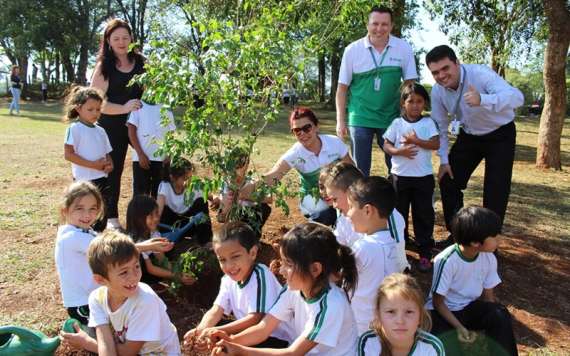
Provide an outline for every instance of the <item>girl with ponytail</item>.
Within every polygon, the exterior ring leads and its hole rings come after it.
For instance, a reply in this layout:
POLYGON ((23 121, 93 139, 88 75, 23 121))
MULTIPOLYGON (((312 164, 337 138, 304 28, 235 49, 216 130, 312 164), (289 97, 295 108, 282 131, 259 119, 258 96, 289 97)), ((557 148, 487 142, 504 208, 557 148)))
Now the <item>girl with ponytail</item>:
POLYGON ((292 323, 291 338, 294 340, 285 352, 297 355, 355 355, 357 338, 356 327, 348 296, 353 294, 357 284, 358 278, 355 260, 349 248, 340 245, 331 230, 324 225, 308 222, 296 226, 288 232, 280 242, 280 253, 282 262, 280 272, 287 282, 273 306, 259 324, 253 326, 236 335, 228 336, 222 333, 217 336, 221 339, 213 349, 213 355, 262 355, 273 354, 271 349, 256 349, 247 346, 258 344, 267 338, 280 323, 292 323))

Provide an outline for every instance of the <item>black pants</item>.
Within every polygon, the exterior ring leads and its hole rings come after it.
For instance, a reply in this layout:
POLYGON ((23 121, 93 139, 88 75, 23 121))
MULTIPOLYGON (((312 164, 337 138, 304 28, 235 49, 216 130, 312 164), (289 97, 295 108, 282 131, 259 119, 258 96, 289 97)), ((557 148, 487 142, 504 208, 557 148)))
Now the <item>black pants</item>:
MULTIPOLYGON (((160 220, 160 223, 174 227, 186 225, 191 217, 200 212, 204 213, 205 215, 209 217, 208 203, 202 198, 198 198, 188 210, 182 214, 179 214, 173 211, 165 204, 160 220)), ((193 226, 189 231, 188 234, 196 239, 200 244, 204 244, 212 240, 212 226, 210 221, 207 222, 193 226)))
POLYGON ((132 162, 133 174, 133 196, 141 194, 149 195, 156 199, 159 185, 161 181, 161 176, 163 164, 162 161, 150 161, 150 169, 143 169, 137 161, 132 162))
POLYGON ((120 196, 121 180, 126 155, 129 143, 128 132, 126 125, 127 116, 125 115, 124 117, 120 116, 110 117, 101 117, 98 123, 101 127, 105 129, 112 147, 112 151, 110 155, 112 159, 114 168, 108 175, 109 187, 109 200, 107 208, 107 218, 118 218, 118 204, 120 196))
POLYGON ((103 200, 103 214, 101 218, 93 225, 93 229, 98 232, 102 232, 106 227, 108 215, 108 207, 110 196, 110 191, 107 177, 102 177, 91 181, 99 190, 102 196, 103 200))
POLYGON ((72 318, 77 320, 78 321, 82 324, 86 326, 88 325, 89 317, 90 313, 89 306, 87 305, 83 305, 83 306, 67 308, 68 315, 72 318))
POLYGON ((335 226, 337 218, 337 211, 333 207, 329 207, 329 208, 319 212, 312 219, 310 216, 306 215, 304 216, 308 218, 312 221, 320 223, 331 227, 335 226))
MULTIPOLYGON (((488 354, 493 356, 506 355, 518 355, 517 348, 512 326, 512 319, 510 314, 506 307, 498 303, 494 303, 477 300, 467 305, 463 310, 452 312, 465 328, 469 330, 484 331, 487 340, 488 354)), ((432 329, 432 333, 439 337, 443 343, 447 355, 462 355, 461 346, 457 338, 457 333, 454 327, 449 324, 436 310, 432 310, 431 313, 433 325, 432 329)))
POLYGON ((446 174, 441 181, 440 186, 445 221, 448 231, 454 215, 463 207, 463 192, 473 172, 482 160, 485 159, 485 169, 483 199, 483 206, 497 213, 503 222, 510 192, 513 165, 516 139, 516 129, 513 121, 486 135, 480 136, 469 135, 462 130, 450 151, 449 161, 454 176, 453 180, 446 174))
POLYGON ((272 210, 270 206, 266 203, 261 203, 250 207, 242 207, 244 210, 242 216, 240 216, 239 220, 249 225, 255 232, 258 238, 261 238, 262 234, 262 229, 267 220, 270 215, 272 210))
POLYGON ((403 216, 406 222, 404 234, 407 242, 409 235, 408 231, 409 227, 408 218, 410 205, 411 206, 415 240, 419 247, 420 256, 431 259, 431 250, 434 245, 433 232, 435 220, 435 215, 432 203, 432 199, 435 185, 433 175, 421 177, 407 177, 397 176, 395 184, 397 192, 397 201, 396 208, 403 216))

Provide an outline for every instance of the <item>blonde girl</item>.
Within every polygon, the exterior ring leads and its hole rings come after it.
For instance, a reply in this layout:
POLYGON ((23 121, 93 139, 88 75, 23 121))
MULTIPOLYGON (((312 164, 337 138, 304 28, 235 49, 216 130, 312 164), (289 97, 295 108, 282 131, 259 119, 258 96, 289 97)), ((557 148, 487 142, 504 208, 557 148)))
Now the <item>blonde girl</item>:
POLYGON ((375 315, 372 324, 372 329, 366 332, 358 340, 358 356, 375 356, 379 355, 384 356, 445 356, 444 346, 439 339, 428 332, 431 328, 431 318, 424 306, 424 301, 421 290, 413 277, 399 272, 385 277, 378 290, 375 309, 375 315))

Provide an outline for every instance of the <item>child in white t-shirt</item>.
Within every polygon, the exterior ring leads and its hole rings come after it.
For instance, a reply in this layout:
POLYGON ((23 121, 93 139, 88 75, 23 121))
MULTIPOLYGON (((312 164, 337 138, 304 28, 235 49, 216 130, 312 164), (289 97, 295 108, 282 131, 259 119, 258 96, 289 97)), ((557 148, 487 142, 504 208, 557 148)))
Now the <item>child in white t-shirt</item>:
POLYGON ((212 235, 212 227, 210 219, 207 199, 200 190, 195 189, 190 192, 187 188, 193 173, 193 166, 189 161, 183 158, 178 158, 164 167, 164 179, 159 185, 157 201, 160 218, 160 231, 166 233, 169 239, 177 244, 175 251, 186 250, 190 241, 181 238, 184 237, 190 237, 201 244, 205 244, 211 241, 212 235))
POLYGON ((434 245, 433 232, 435 217, 432 200, 435 186, 431 159, 433 151, 439 149, 439 133, 435 122, 429 117, 423 117, 422 112, 429 103, 429 95, 424 87, 417 83, 411 83, 402 88, 401 97, 402 117, 395 119, 388 128, 383 136, 385 141, 383 150, 390 155, 392 164, 391 172, 398 195, 396 207, 404 217, 406 223, 405 232, 405 238, 408 242, 408 213, 411 205, 415 239, 419 247, 420 259, 418 263, 418 269, 423 272, 428 272, 431 268, 432 249, 434 245))
MULTIPOLYGON (((126 216, 126 233, 137 243, 147 241, 152 238, 160 235, 157 230, 160 216, 158 210, 158 206, 155 200, 149 195, 135 195, 128 205, 126 216)), ((141 253, 142 281, 146 283, 154 283, 158 282, 162 279, 178 280, 185 285, 190 285, 195 282, 195 278, 191 275, 187 273, 176 274, 171 269, 171 265, 163 252, 157 251, 146 251, 141 253)))
POLYGON ((286 234, 280 242, 281 266, 280 272, 287 281, 287 285, 281 292, 266 316, 257 324, 236 335, 229 336, 219 331, 215 336, 221 338, 212 351, 212 355, 266 355, 277 351, 270 349, 258 349, 246 346, 257 344, 265 339, 280 325, 285 322, 292 323, 294 341, 287 349, 283 350, 283 354, 306 355, 351 356, 356 354, 356 342, 357 337, 353 314, 346 294, 352 292, 358 279, 355 260, 349 248, 339 244, 331 230, 320 224, 314 223, 304 223, 296 226, 286 234), (337 280, 345 289, 338 288, 331 280, 337 280))
MULTIPOLYGON (((113 170, 113 163, 109 154, 112 150, 109 139, 104 129, 96 125, 100 115, 104 96, 100 91, 94 88, 77 86, 72 89, 66 100, 64 122, 72 122, 66 132, 64 144, 64 158, 72 163, 72 173, 75 181, 83 180, 92 182, 100 191, 105 202, 108 201, 109 189, 107 179, 108 173, 113 170)), ((102 231, 106 226, 106 217, 102 216, 94 226, 94 231, 102 231)))
POLYGON ((64 307, 66 308, 70 317, 77 320, 86 327, 88 323, 89 313, 88 301, 89 294, 98 287, 94 280, 88 263, 87 254, 89 245, 96 235, 91 226, 102 212, 103 202, 100 192, 92 183, 84 181, 80 181, 72 184, 68 187, 64 196, 61 214, 65 224, 58 228, 57 237, 55 245, 55 262, 59 278, 64 307))
MULTIPOLYGON (((212 307, 205 314, 197 327, 187 332, 185 336, 185 343, 199 350, 203 351, 216 340, 212 336, 218 331, 223 331, 228 335, 237 334, 251 326, 259 323, 274 303, 282 287, 268 267, 262 264, 255 262, 258 250, 258 238, 251 227, 242 222, 231 222, 224 225, 215 235, 213 241, 214 251, 219 261, 221 269, 225 274, 221 281, 219 292, 212 307), (223 315, 234 315, 235 320, 226 324, 219 324, 223 315)), ((290 331, 287 324, 283 323, 271 333, 270 337, 256 346, 258 348, 286 348, 290 341, 290 331)))
POLYGON ((229 174, 224 183, 221 194, 213 199, 213 206, 219 206, 217 218, 218 222, 237 221, 241 221, 249 225, 255 232, 259 239, 262 234, 262 228, 270 215, 272 210, 269 204, 271 201, 271 196, 255 196, 256 192, 252 193, 249 198, 238 196, 240 190, 244 185, 250 181, 247 176, 247 172, 249 164, 249 154, 240 148, 235 148, 234 153, 235 171, 229 174))
POLYGON ((379 288, 375 303, 374 319, 370 329, 360 336, 358 346, 358 356, 376 356, 384 354, 418 356, 445 356, 444 346, 438 338, 428 332, 431 327, 431 320, 429 314, 425 308, 423 294, 414 278, 406 274, 396 273, 386 277, 379 288))
POLYGON ((468 207, 460 210, 453 219, 451 231, 456 243, 447 248, 435 257, 433 279, 426 308, 432 310, 433 332, 441 338, 449 355, 464 354, 459 343, 471 343, 479 336, 473 330, 483 331, 485 336, 491 339, 487 344, 489 355, 517 355, 517 347, 512 325, 512 318, 507 308, 496 301, 494 289, 501 281, 497 272, 497 260, 494 254, 498 244, 497 237, 501 229, 501 220, 498 215, 489 209, 478 207, 468 207))
POLYGON ((133 171, 133 195, 146 194, 156 198, 162 174, 163 164, 166 158, 164 154, 159 154, 159 146, 164 140, 168 132, 175 131, 174 119, 171 111, 166 111, 162 114, 162 105, 151 104, 143 98, 142 103, 142 107, 138 110, 130 113, 127 123, 129 139, 133 149, 132 155, 133 171))
POLYGON ((102 286, 93 291, 89 298, 90 317, 88 326, 96 328, 96 340, 80 330, 76 335, 78 346, 88 351, 103 354, 130 354, 149 355, 153 354, 170 355, 181 355, 180 346, 175 326, 171 322, 166 312, 166 306, 148 285, 140 282, 141 272, 139 261, 139 253, 131 238, 115 230, 107 230, 91 242, 88 252, 89 263, 96 282, 102 286))
POLYGON ((392 238, 388 222, 395 204, 395 192, 391 184, 387 179, 379 177, 369 177, 356 180, 350 187, 347 193, 348 203, 347 215, 354 227, 355 232, 363 235, 358 239, 351 246, 355 256, 359 273, 359 282, 351 304, 360 334, 369 329, 374 313, 374 306, 377 290, 385 277, 393 273, 402 272, 399 262, 399 247, 397 242, 392 238))

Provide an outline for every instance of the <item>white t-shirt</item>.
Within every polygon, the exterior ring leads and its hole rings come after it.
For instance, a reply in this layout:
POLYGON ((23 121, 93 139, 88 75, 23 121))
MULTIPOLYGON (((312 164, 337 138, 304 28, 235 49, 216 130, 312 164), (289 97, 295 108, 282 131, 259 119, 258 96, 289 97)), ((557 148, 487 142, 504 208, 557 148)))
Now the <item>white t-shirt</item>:
MULTIPOLYGON (((91 161, 95 161, 105 157, 112 149, 109 139, 104 129, 97 125, 89 126, 86 124, 78 121, 71 124, 67 129, 64 144, 73 146, 74 152, 82 158, 91 161)), ((85 180, 90 181, 104 177, 108 177, 106 172, 85 167, 72 163, 72 173, 75 180, 85 180)))
MULTIPOLYGON (((255 265, 251 275, 244 283, 236 282, 226 275, 222 277, 219 293, 214 302, 214 304, 219 306, 224 310, 224 314, 228 315, 233 314, 237 320, 241 319, 252 313, 267 313, 277 298, 282 287, 272 272, 264 265, 259 263, 255 265)), ((288 323, 280 323, 279 327, 270 336, 291 342, 290 328, 288 323)))
POLYGON ((308 339, 318 344, 306 355, 353 356, 356 352, 357 336, 353 314, 345 292, 335 285, 330 283, 330 288, 325 290, 317 297, 307 300, 302 296, 300 291, 291 291, 287 286, 283 288, 276 301, 268 313, 282 321, 292 322, 294 336, 308 339))
POLYGON ((94 281, 92 272, 88 263, 87 253, 90 242, 97 236, 93 230, 85 231, 73 225, 62 225, 58 229, 55 247, 55 262, 58 273, 64 306, 67 308, 87 305, 89 296, 91 292, 100 286, 94 281))
POLYGON ((390 237, 397 243, 398 265, 399 272, 404 272, 405 268, 410 268, 410 264, 408 263, 405 246, 404 229, 405 231, 405 221, 403 216, 395 209, 394 209, 388 220, 388 225, 390 232, 390 237))
POLYGON ((355 232, 353 225, 349 218, 344 215, 345 214, 340 213, 338 215, 334 232, 338 242, 343 245, 350 247, 354 244, 354 242, 361 238, 362 234, 355 232))
POLYGON ((382 230, 371 235, 363 234, 361 238, 354 242, 352 246, 358 272, 358 282, 357 287, 351 301, 351 306, 353 311, 357 326, 358 333, 361 334, 370 328, 370 323, 374 316, 375 304, 378 288, 385 277, 393 273, 400 272, 399 265, 398 246, 395 240, 392 238, 389 230, 382 230))
POLYGON ((380 53, 372 46, 367 36, 364 37, 348 45, 344 52, 339 73, 339 83, 350 86, 353 73, 363 73, 375 69, 375 64, 370 54, 369 48, 372 48, 377 62, 380 66, 394 66, 401 67, 403 80, 406 80, 418 78, 413 50, 407 42, 397 37, 390 35, 386 48, 380 53), (379 60, 386 51, 388 51, 381 65, 379 60))
POLYGON ((499 284, 501 280, 497 272, 497 260, 493 253, 481 252, 472 260, 467 259, 461 252, 458 245, 456 244, 448 247, 437 255, 434 260, 434 267, 432 285, 426 305, 426 309, 433 310, 433 292, 445 297, 445 303, 450 311, 458 311, 463 309, 470 303, 477 299, 482 295, 483 289, 489 289, 493 288, 499 284))
POLYGON ((348 153, 348 148, 341 139, 333 135, 324 135, 319 135, 322 144, 321 151, 317 155, 305 148, 301 143, 297 142, 279 159, 284 161, 292 168, 296 169, 300 176, 301 180, 301 184, 300 191, 304 196, 300 204, 300 210, 304 215, 308 215, 328 209, 328 205, 321 199, 315 199, 311 194, 313 189, 318 189, 318 179, 321 168, 331 163, 343 159, 348 153))
MULTIPOLYGON (((445 356, 445 350, 441 341, 435 336, 422 330, 418 329, 415 342, 408 356, 445 356)), ((380 355, 382 350, 380 338, 374 331, 370 330, 360 336, 358 343, 358 356, 376 356, 380 355)))
MULTIPOLYGON (((155 155, 167 132, 175 130, 174 119, 173 115, 171 111, 166 112, 167 121, 163 123, 161 112, 162 105, 152 105, 143 101, 142 107, 138 110, 130 113, 127 123, 137 127, 137 137, 141 147, 148 158, 152 161, 164 161, 164 155, 155 155)), ((132 161, 138 162, 139 158, 137 153, 133 148, 132 153, 132 161)))
MULTIPOLYGON (((422 140, 429 140, 439 134, 436 124, 430 117, 423 117, 415 122, 408 122, 405 118, 401 117, 395 119, 388 128, 383 137, 392 143, 396 149, 400 148, 404 145, 401 141, 405 134, 415 131, 417 137, 422 140)), ((399 176, 412 177, 422 177, 433 174, 432 164, 431 160, 433 151, 416 146, 418 151, 416 156, 411 159, 400 155, 391 156, 391 160, 392 164, 391 173, 399 176)))
POLYGON ((146 341, 138 354, 143 355, 157 354, 168 355, 182 355, 176 328, 171 322, 166 312, 166 305, 147 284, 139 282, 137 294, 133 297, 129 298, 116 310, 112 312, 108 304, 108 287, 101 287, 92 292, 89 298, 90 317, 89 322, 89 328, 107 324, 111 326, 116 340, 121 343, 128 341, 146 341))
POLYGON ((201 191, 193 191, 187 199, 185 199, 185 192, 181 194, 177 194, 170 183, 164 181, 159 184, 158 195, 161 195, 165 197, 166 204, 172 211, 176 213, 181 214, 185 213, 193 204, 195 200, 202 197, 203 195, 201 191))

